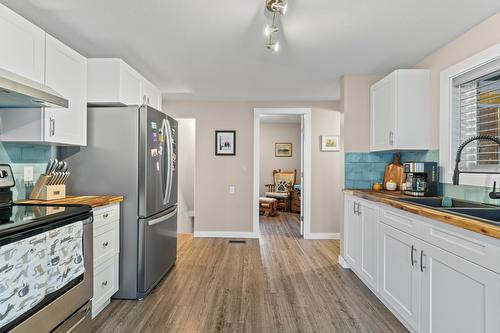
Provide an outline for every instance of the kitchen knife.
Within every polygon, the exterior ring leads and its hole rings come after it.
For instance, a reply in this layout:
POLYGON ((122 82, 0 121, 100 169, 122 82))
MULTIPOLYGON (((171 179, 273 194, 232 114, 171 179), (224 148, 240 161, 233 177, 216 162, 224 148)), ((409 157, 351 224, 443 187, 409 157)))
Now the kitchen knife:
POLYGON ((53 160, 51 159, 50 158, 46 167, 45 175, 48 175, 52 167, 53 160))
POLYGON ((64 163, 63 161, 59 161, 56 169, 57 172, 61 172, 63 167, 64 163))
POLYGON ((57 177, 57 173, 55 172, 51 172, 51 177, 48 183, 48 185, 54 185, 56 177, 57 177))
POLYGON ((52 174, 56 171, 57 163, 58 165, 58 161, 56 158, 55 160, 54 158, 53 163, 50 170, 49 171, 50 174, 52 174))
POLYGON ((61 184, 66 184, 68 177, 69 179, 70 172, 65 172, 64 176, 62 180, 61 184))

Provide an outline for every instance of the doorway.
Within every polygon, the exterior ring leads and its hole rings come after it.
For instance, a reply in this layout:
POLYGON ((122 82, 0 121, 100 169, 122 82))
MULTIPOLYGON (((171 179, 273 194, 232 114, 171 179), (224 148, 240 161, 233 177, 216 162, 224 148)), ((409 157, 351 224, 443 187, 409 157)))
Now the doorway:
POLYGON ((261 197, 273 197, 270 190, 276 191, 277 182, 282 176, 286 180, 294 178, 294 184, 289 185, 284 197, 276 200, 280 207, 278 214, 298 222, 300 233, 305 240, 310 236, 310 215, 311 143, 311 108, 256 108, 254 112, 254 168, 253 231, 256 236, 260 236, 261 207, 259 207, 261 197), (269 134, 273 129, 277 131, 282 130, 289 133, 281 133, 282 141, 279 133, 269 134), (295 127, 299 133, 292 133, 295 127), (265 184, 274 185, 266 188, 265 184), (262 158, 266 158, 270 160, 262 161, 262 158), (282 173, 274 172, 281 169, 282 173), (274 126, 278 123, 282 126, 274 126), (260 142, 264 138, 266 142, 260 142), (271 150, 272 156, 269 156, 271 150), (294 213, 298 213, 295 217, 294 213))
POLYGON ((196 119, 192 118, 177 119, 178 123, 178 164, 180 167, 178 170, 178 233, 186 233, 191 234, 194 232, 195 206, 195 157, 196 135, 196 119))

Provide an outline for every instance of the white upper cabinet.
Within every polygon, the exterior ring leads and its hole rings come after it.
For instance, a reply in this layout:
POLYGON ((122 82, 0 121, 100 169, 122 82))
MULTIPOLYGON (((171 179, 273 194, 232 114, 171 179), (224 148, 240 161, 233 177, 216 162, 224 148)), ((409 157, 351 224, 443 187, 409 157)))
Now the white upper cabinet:
POLYGON ((88 104, 92 106, 111 106, 140 105, 147 104, 161 111, 161 91, 153 85, 140 74, 122 60, 117 58, 97 58, 95 59, 88 59, 88 104))
POLYGON ((370 151, 401 150, 416 150, 431 149, 429 124, 430 118, 430 70, 411 69, 413 70, 396 70, 373 85, 370 89, 370 151))
POLYGON ((158 110, 161 110, 162 97, 161 96, 161 91, 148 81, 144 80, 142 83, 142 104, 146 104, 158 110))
POLYGON ((46 84, 54 89, 68 99, 69 105, 67 109, 53 108, 45 108, 45 116, 44 137, 47 142, 82 146, 86 145, 87 115, 87 59, 58 40, 47 34, 46 41, 46 84))
POLYGON ((0 39, 1 43, 0 62, 0 67, 11 72, 44 84, 45 62, 45 32, 25 19, 9 9, 0 3, 0 39))
POLYGON ((64 145, 86 145, 87 103, 87 59, 4 6, 0 4, 0 39, 2 43, 2 49, 0 53, 0 67, 16 74, 49 86, 68 100, 68 109, 58 108, 3 109, 0 115, 0 140, 7 142, 19 142, 50 143, 64 145))
POLYGON ((95 59, 88 59, 88 104, 99 106, 112 106, 137 105, 141 103, 141 75, 120 59, 114 58, 97 58, 95 59))

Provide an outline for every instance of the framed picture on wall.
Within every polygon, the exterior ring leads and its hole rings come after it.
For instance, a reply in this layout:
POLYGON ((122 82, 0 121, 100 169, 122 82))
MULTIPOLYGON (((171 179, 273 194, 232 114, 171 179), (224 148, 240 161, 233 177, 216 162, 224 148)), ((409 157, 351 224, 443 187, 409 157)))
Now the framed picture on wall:
POLYGON ((337 135, 324 135, 322 136, 321 137, 321 151, 340 151, 339 142, 339 136, 337 135))
POLYGON ((275 157, 291 157, 292 155, 292 143, 275 143, 275 157))
POLYGON ((232 156, 236 155, 236 130, 215 130, 215 155, 220 156, 232 156))

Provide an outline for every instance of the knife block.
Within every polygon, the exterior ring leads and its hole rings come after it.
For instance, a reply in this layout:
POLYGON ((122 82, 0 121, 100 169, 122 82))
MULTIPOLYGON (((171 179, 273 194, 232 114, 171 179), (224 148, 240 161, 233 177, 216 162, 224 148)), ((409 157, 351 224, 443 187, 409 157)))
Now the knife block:
POLYGON ((62 199, 66 197, 66 184, 54 185, 46 185, 53 176, 49 176, 42 174, 38 179, 30 195, 30 199, 37 200, 43 200, 45 201, 58 199, 62 199))

